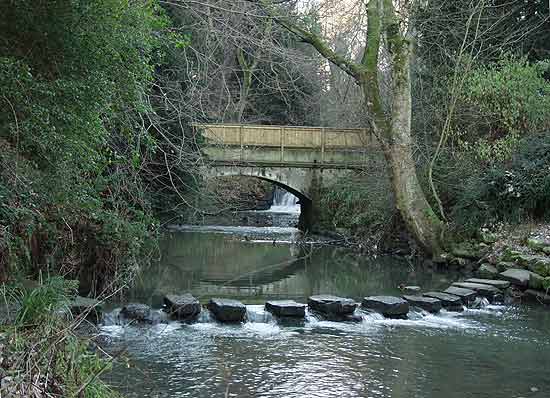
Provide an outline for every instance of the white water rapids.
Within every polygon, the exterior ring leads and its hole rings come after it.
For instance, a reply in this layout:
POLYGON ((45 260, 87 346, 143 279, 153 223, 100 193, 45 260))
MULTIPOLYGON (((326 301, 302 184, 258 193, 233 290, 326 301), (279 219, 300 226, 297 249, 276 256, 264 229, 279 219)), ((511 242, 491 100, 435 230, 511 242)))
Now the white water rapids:
POLYGON ((274 192, 273 203, 268 211, 278 213, 300 213, 300 206, 298 203, 298 199, 296 196, 289 192, 277 187, 274 192))

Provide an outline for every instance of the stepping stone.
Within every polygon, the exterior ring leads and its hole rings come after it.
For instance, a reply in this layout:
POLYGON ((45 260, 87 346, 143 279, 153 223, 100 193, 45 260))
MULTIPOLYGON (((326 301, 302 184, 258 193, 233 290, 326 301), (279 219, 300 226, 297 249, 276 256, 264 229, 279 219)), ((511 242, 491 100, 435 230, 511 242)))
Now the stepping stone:
POLYGON ((130 303, 123 307, 120 312, 120 315, 127 319, 137 321, 137 322, 152 323, 153 321, 152 310, 148 305, 139 303, 130 303))
POLYGON ((163 300, 166 307, 167 312, 171 315, 179 319, 185 320, 193 318, 200 314, 201 310, 201 306, 199 300, 190 294, 187 293, 182 295, 175 295, 171 294, 164 296, 163 300))
POLYGON ((314 311, 316 311, 326 315, 335 315, 339 316, 346 315, 352 315, 356 308, 358 304, 354 300, 347 298, 343 298, 335 296, 329 295, 317 295, 309 297, 308 302, 309 307, 314 311))
POLYGON ((437 299, 441 301, 443 308, 449 311, 454 311, 458 312, 463 311, 463 305, 461 297, 446 293, 440 292, 430 292, 422 294, 425 297, 429 297, 437 299))
POLYGON ((524 292, 525 296, 524 297, 529 300, 544 304, 550 304, 550 295, 545 293, 545 292, 533 290, 534 289, 528 289, 524 292))
POLYGON ((268 301, 265 305, 265 309, 275 315, 281 317, 297 317, 301 318, 305 317, 305 313, 306 305, 304 304, 298 303, 292 300, 280 300, 276 301, 268 301))
POLYGON ((100 301, 90 298, 77 296, 70 301, 68 306, 72 315, 74 316, 78 316, 82 314, 86 314, 85 317, 90 321, 97 322, 101 320, 102 314, 102 307, 100 301))
POLYGON ((451 286, 443 292, 449 294, 454 295, 460 297, 465 305, 469 304, 472 301, 477 297, 477 293, 473 290, 454 286, 451 286))
POLYGON ((363 298, 362 303, 362 307, 373 310, 376 312, 380 313, 386 317, 396 317, 401 318, 406 317, 409 310, 409 305, 408 301, 404 299, 399 297, 389 296, 372 296, 363 298))
POLYGON ((482 264, 476 272, 477 275, 481 278, 492 278, 497 277, 499 272, 497 268, 494 266, 490 264, 484 263, 486 264, 482 264))
POLYGON ((501 280, 485 279, 474 278, 470 278, 465 281, 465 282, 489 285, 499 289, 506 289, 510 286, 510 282, 501 280))
POLYGON ((524 288, 527 288, 529 283, 531 272, 523 269, 509 269, 499 274, 501 278, 512 283, 513 285, 524 288))
POLYGON ((413 294, 419 294, 421 291, 421 287, 419 286, 404 286, 402 289, 404 293, 413 294))
POLYGON ((452 286, 469 289, 475 291, 479 294, 491 300, 497 295, 502 295, 501 290, 493 286, 484 284, 467 282, 456 282, 452 284, 452 286))
POLYGON ((431 313, 436 313, 440 311, 442 307, 442 303, 441 300, 429 297, 416 296, 404 295, 403 298, 408 301, 409 304, 420 308, 431 313))
POLYGON ((207 307, 211 312, 216 319, 221 322, 243 322, 246 317, 246 306, 237 300, 216 298, 212 298, 207 305, 207 307))

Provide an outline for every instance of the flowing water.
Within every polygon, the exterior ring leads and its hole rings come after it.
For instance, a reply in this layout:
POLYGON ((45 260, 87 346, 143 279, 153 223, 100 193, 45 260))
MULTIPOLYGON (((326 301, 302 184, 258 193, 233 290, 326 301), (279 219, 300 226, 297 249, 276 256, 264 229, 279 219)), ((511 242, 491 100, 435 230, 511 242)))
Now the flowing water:
POLYGON ((421 285, 425 289, 442 289, 461 276, 453 274, 420 269, 399 258, 363 258, 345 249, 330 247, 314 248, 293 243, 300 232, 292 228, 186 227, 167 235, 163 243, 161 260, 143 273, 128 297, 129 301, 144 302, 160 310, 163 293, 191 292, 205 303, 210 297, 232 297, 247 303, 248 321, 241 325, 224 325, 214 322, 205 312, 194 324, 120 325, 106 323, 101 329, 106 350, 127 359, 105 376, 105 380, 129 397, 352 397, 441 398, 550 397, 550 313, 545 309, 520 305, 494 306, 457 313, 442 312, 439 316, 413 311, 407 320, 387 320, 378 315, 362 313, 363 321, 359 323, 342 323, 319 320, 309 314, 303 324, 281 325, 262 309, 267 299, 291 298, 302 301, 310 295, 324 293, 360 299, 366 295, 399 294, 397 287, 400 283, 421 285))
POLYGON ((270 212, 283 213, 289 213, 291 214, 300 212, 300 206, 298 203, 298 198, 291 193, 281 188, 276 187, 274 193, 273 199, 273 203, 269 210, 270 212))

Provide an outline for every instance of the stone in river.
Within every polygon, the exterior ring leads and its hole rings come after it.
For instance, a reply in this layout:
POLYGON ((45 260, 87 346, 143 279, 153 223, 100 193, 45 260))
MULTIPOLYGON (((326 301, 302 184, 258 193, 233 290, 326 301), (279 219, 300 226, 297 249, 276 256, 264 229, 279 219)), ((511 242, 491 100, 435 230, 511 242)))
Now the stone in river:
POLYGON ((404 293, 413 294, 419 294, 421 291, 421 287, 419 286, 404 286, 402 289, 404 293))
POLYGON ((443 308, 449 311, 463 311, 463 305, 461 297, 446 293, 440 292, 428 292, 423 294, 423 296, 428 297, 435 298, 441 300, 443 308))
POLYGON ((276 300, 266 302, 265 309, 275 315, 281 317, 295 317, 304 318, 305 314, 306 305, 304 304, 298 303, 292 300, 276 300))
POLYGON ((199 300, 190 294, 187 293, 182 295, 175 295, 171 294, 164 296, 163 300, 166 307, 168 313, 176 318, 184 320, 188 320, 194 318, 201 313, 201 306, 199 300))
POLYGON ((523 269, 509 269, 499 274, 501 278, 512 283, 513 285, 524 288, 527 288, 529 283, 531 272, 523 269))
POLYGON ((91 298, 76 296, 69 303, 69 308, 72 315, 75 316, 83 315, 88 320, 96 323, 100 321, 102 317, 102 307, 100 301, 91 298))
POLYGON ((148 305, 139 303, 130 303, 125 306, 121 309, 120 313, 123 317, 127 319, 132 320, 139 322, 152 323, 153 321, 153 317, 151 308, 148 305))
POLYGON ((404 299, 399 297, 389 296, 372 296, 366 297, 362 300, 362 307, 373 310, 380 313, 386 317, 396 317, 401 318, 406 317, 409 310, 409 305, 408 301, 404 299))
POLYGON ((499 289, 506 289, 510 286, 510 282, 502 280, 486 279, 475 278, 471 278, 466 280, 466 282, 476 283, 489 285, 499 289))
POLYGON ((404 295, 403 298, 408 301, 411 306, 415 306, 420 308, 431 313, 436 313, 440 311, 442 307, 442 303, 441 300, 429 297, 418 296, 404 295))
POLYGON ((308 302, 309 307, 314 311, 320 312, 324 315, 329 315, 344 316, 353 314, 353 313, 357 307, 357 303, 353 300, 348 298, 343 298, 335 296, 329 295, 317 295, 309 297, 308 302))
POLYGON ((467 282, 456 282, 452 284, 452 286, 469 289, 476 291, 480 295, 492 300, 497 296, 502 296, 502 291, 494 286, 484 284, 467 282))
POLYGON ((545 290, 544 286, 550 284, 550 277, 542 277, 542 276, 535 273, 531 273, 530 275, 530 279, 528 285, 528 289, 541 290, 541 291, 545 290))
POLYGON ((494 266, 490 264, 485 263, 480 266, 480 267, 476 272, 477 275, 481 278, 490 278, 497 277, 499 272, 497 268, 494 266))
POLYGON ((244 322, 246 315, 246 306, 240 302, 236 300, 215 298, 212 298, 207 305, 207 307, 211 312, 216 319, 221 322, 244 322))
POLYGON ((457 296, 462 298, 463 303, 467 305, 469 303, 474 300, 477 296, 477 294, 474 290, 453 286, 448 287, 444 292, 445 293, 457 296))

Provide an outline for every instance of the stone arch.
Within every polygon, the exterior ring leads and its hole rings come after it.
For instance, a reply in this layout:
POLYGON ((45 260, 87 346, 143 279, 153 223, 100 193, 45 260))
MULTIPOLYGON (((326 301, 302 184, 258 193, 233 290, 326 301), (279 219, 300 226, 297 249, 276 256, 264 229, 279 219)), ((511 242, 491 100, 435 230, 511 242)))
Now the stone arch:
POLYGON ((309 190, 311 183, 309 179, 310 176, 306 173, 300 173, 299 169, 293 168, 269 168, 247 167, 218 166, 208 168, 207 172, 207 176, 211 178, 227 176, 243 176, 256 178, 267 181, 289 192, 298 197, 301 211, 300 212, 298 227, 301 230, 309 230, 312 224, 312 213, 313 203, 309 190))

